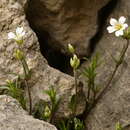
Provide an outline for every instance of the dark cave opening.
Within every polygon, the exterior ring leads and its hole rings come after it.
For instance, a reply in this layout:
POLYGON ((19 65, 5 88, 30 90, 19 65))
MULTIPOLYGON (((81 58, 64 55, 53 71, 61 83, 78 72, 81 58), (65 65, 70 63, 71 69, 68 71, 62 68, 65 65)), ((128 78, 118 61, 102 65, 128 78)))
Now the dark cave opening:
POLYGON ((56 50, 47 42, 51 42, 49 41, 50 37, 48 33, 44 31, 40 32, 42 31, 38 31, 34 29, 34 30, 36 33, 38 37, 40 45, 40 50, 42 54, 46 59, 47 60, 49 65, 52 67, 57 69, 64 73, 72 75, 70 74, 72 74, 72 70, 69 63, 70 63, 70 57, 62 53, 58 50, 56 50))
MULTIPOLYGON (((40 45, 40 50, 43 56, 45 57, 48 62, 48 64, 52 67, 57 69, 64 73, 68 74, 73 75, 72 68, 71 70, 70 63, 70 56, 63 54, 60 50, 56 50, 51 46, 51 42, 50 40, 51 38, 48 32, 39 28, 34 25, 33 24, 32 20, 33 20, 31 17, 31 13, 34 13, 36 16, 35 12, 30 12, 31 0, 26 11, 27 19, 29 22, 30 26, 34 31, 38 37, 38 38, 40 45)), ((97 22, 98 28, 96 33, 90 40, 88 50, 89 50, 89 54, 86 56, 89 58, 91 58, 92 54, 94 53, 95 49, 98 44, 98 43, 102 37, 103 36, 104 28, 106 25, 106 23, 107 19, 116 6, 119 1, 120 0, 109 0, 111 1, 97 12, 98 14, 97 22)), ((81 59, 81 64, 84 63, 84 59, 81 59)))
POLYGON ((36 34, 37 35, 40 46, 40 49, 41 53, 48 62, 49 65, 54 68, 61 71, 61 72, 71 75, 73 75, 73 73, 72 69, 70 65, 70 56, 63 53, 59 50, 57 50, 51 45, 57 42, 56 41, 52 41, 52 38, 51 38, 49 33, 44 29, 42 29, 38 27, 33 23, 33 19, 32 15, 35 16, 33 15, 38 15, 38 11, 40 11, 42 12, 43 10, 40 5, 38 5, 38 9, 36 9, 37 11, 33 11, 31 5, 36 3, 35 2, 34 0, 33 0, 28 3, 28 8, 26 10, 26 17, 30 25, 30 26, 36 34))

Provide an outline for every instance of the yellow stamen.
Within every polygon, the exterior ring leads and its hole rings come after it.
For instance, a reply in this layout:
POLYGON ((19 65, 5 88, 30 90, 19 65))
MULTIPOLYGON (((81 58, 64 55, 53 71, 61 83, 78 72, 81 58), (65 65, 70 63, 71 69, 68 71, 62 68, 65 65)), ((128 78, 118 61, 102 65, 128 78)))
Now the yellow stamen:
POLYGON ((120 24, 116 24, 115 27, 116 30, 119 30, 124 27, 120 24))

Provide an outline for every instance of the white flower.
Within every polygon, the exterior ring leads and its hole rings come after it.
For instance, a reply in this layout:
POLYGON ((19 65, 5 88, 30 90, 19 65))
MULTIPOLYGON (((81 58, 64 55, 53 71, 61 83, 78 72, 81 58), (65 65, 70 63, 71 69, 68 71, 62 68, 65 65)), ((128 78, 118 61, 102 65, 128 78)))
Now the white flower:
POLYGON ((15 33, 12 32, 8 33, 8 39, 12 39, 19 43, 23 40, 23 36, 25 35, 25 31, 24 31, 23 27, 18 27, 17 26, 16 31, 15 33))
POLYGON ((108 26, 107 29, 109 33, 111 33, 115 32, 115 34, 117 37, 122 36, 123 36, 124 32, 124 31, 128 26, 129 25, 125 23, 126 19, 124 16, 121 16, 118 21, 116 19, 112 18, 111 17, 110 22, 111 26, 108 26))

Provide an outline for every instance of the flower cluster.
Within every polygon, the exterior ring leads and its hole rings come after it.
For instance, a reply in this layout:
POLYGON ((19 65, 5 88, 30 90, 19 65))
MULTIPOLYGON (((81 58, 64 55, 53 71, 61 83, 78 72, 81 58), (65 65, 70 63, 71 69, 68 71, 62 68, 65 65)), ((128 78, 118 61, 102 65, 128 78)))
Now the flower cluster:
POLYGON ((75 51, 74 47, 70 44, 68 44, 68 48, 69 52, 73 54, 73 57, 70 58, 70 64, 73 69, 77 69, 78 68, 80 64, 80 60, 75 53, 75 51))

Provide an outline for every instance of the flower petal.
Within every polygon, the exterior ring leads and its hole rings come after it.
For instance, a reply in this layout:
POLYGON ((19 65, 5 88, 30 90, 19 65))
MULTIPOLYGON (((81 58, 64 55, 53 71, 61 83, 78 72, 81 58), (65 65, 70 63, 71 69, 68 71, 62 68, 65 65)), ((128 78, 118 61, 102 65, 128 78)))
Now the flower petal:
POLYGON ((112 26, 108 26, 107 29, 109 33, 112 33, 117 30, 112 26))
POLYGON ((123 24, 122 30, 123 28, 123 30, 127 28, 128 26, 128 24, 123 24))
POLYGON ((8 33, 8 39, 15 39, 16 36, 13 32, 9 32, 11 33, 8 33))
POLYGON ((25 35, 25 31, 21 33, 22 38, 24 35, 25 35))
POLYGON ((21 35, 23 31, 23 27, 17 27, 16 32, 17 35, 21 35))
POLYGON ((110 24, 114 26, 118 21, 116 19, 112 18, 110 20, 110 24))
POLYGON ((118 30, 120 31, 116 31, 115 34, 117 37, 122 36, 124 32, 122 31, 124 30, 118 30))
POLYGON ((127 19, 123 16, 122 15, 119 19, 119 23, 124 24, 126 20, 127 19))

